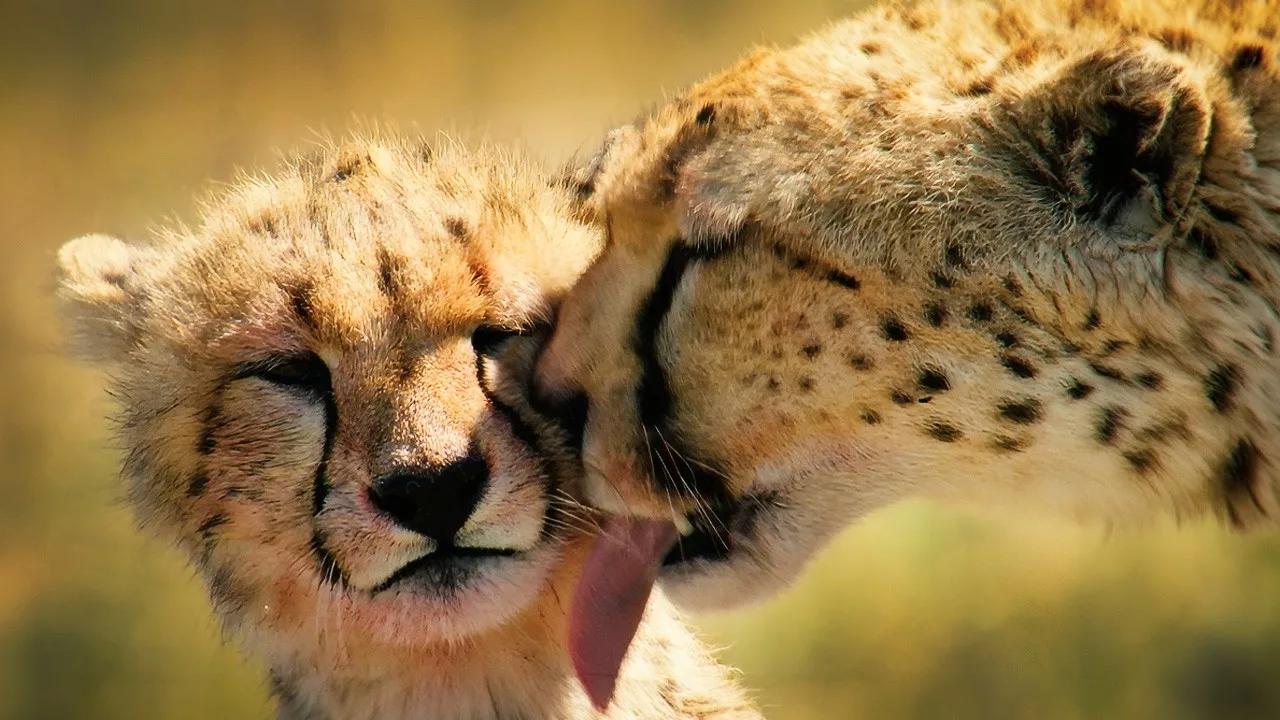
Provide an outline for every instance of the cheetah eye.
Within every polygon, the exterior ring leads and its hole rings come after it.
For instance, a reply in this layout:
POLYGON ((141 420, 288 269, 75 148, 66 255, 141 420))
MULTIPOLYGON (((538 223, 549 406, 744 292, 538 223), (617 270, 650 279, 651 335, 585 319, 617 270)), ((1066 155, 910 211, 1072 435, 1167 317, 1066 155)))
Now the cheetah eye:
POLYGON ((331 380, 328 367, 321 358, 313 353, 279 356, 243 366, 236 375, 241 378, 254 377, 276 385, 320 395, 329 393, 331 389, 331 380))
POLYGON ((494 326, 481 326, 472 331, 471 342, 474 352, 481 356, 490 356, 496 353, 506 341, 518 336, 528 335, 531 331, 530 329, 511 329, 494 326))

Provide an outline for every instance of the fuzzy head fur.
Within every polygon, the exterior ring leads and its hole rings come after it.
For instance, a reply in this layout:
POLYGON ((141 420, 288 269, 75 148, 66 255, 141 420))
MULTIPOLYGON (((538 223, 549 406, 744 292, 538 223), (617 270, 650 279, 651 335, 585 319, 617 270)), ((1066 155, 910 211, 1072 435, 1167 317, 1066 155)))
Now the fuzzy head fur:
MULTIPOLYGON (((80 351, 108 367, 118 402, 131 500, 144 526, 177 542, 197 564, 225 624, 270 667, 284 718, 593 717, 563 651, 564 597, 569 598, 590 522, 570 501, 578 468, 558 430, 524 401, 533 359, 558 302, 600 247, 599 233, 573 216, 570 193, 524 161, 497 151, 376 138, 353 139, 294 160, 276 177, 247 180, 208 203, 198 228, 166 231, 151 245, 132 245, 99 234, 74 240, 61 248, 61 296, 80 351), (421 494, 447 477, 463 478, 461 494, 421 494), (450 506, 454 524, 440 524, 450 506)), ((659 597, 614 709, 614 717, 751 717, 744 699, 659 597)))

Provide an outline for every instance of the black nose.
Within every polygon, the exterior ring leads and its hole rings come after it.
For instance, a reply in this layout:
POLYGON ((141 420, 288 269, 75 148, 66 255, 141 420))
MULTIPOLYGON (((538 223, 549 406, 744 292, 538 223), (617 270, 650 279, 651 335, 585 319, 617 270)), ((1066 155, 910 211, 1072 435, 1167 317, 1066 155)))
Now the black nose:
POLYGON ((373 504, 403 527, 431 538, 441 546, 451 544, 456 534, 463 526, 479 501, 488 480, 488 465, 474 448, 467 457, 445 466, 401 471, 376 480, 369 492, 373 504))

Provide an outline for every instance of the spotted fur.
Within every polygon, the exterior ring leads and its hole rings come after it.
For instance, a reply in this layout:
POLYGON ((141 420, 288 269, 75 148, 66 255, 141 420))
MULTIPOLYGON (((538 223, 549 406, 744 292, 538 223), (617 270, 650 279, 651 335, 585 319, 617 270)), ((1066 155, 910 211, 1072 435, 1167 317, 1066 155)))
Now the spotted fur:
POLYGON ((1242 528, 1280 520, 1280 371, 1274 347, 1280 286, 1280 4, 1273 0, 926 0, 888 3, 789 47, 760 49, 633 125, 614 131, 594 163, 589 205, 612 242, 572 293, 538 371, 542 393, 585 392, 591 404, 584 445, 589 499, 611 512, 653 515, 693 512, 700 500, 648 459, 654 436, 680 449, 688 466, 719 468, 718 520, 752 507, 754 531, 727 538, 737 550, 726 560, 687 563, 664 570, 664 588, 691 607, 731 605, 786 585, 834 532, 871 510, 906 497, 1013 506, 1124 526, 1161 514, 1215 516, 1242 528), (641 364, 622 340, 673 252, 695 259, 674 278, 666 315, 648 320, 656 350, 641 364), (660 380, 669 389, 664 422, 654 427, 635 411, 634 387, 660 380), (825 351, 811 358, 802 349, 819 339, 825 351), (818 331, 807 318, 839 318, 818 331), (803 377, 813 391, 792 391, 803 377))
MULTIPOLYGON (((566 607, 592 522, 567 499, 576 491, 577 465, 562 435, 525 401, 533 359, 556 305, 600 246, 600 233, 576 219, 571 193, 516 156, 387 138, 356 138, 295 159, 274 177, 247 179, 207 203, 199 227, 168 229, 147 246, 94 235, 69 242, 61 251, 61 297, 81 350, 111 369, 132 504, 147 528, 180 544, 206 581, 216 612, 236 637, 269 668, 282 719, 422 718, 596 718, 568 663, 564 626, 566 607), (406 474, 425 485, 453 466, 478 481, 456 497, 474 504, 446 547, 429 533, 447 498, 406 513, 376 490, 406 474), (446 551, 461 559, 435 562, 446 551)), ((749 703, 662 597, 656 596, 623 672, 608 718, 755 718, 749 703)))

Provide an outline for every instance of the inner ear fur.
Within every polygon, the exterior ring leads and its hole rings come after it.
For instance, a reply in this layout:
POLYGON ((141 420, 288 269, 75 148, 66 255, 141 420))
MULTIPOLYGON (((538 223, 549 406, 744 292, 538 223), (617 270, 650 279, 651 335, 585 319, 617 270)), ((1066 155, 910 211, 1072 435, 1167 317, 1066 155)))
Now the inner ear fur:
POLYGON ((98 234, 81 236, 66 243, 58 251, 58 295, 64 320, 70 328, 74 350, 91 359, 108 362, 119 360, 135 345, 140 328, 140 302, 143 296, 139 270, 140 250, 114 237, 98 234))
POLYGON ((1141 236, 1180 223, 1200 176, 1212 118, 1211 103, 1203 83, 1181 59, 1152 44, 1135 43, 1093 52, 1072 62, 1021 97, 1003 100, 995 109, 991 126, 1003 137, 1019 171, 1041 187, 1050 202, 1078 218, 1141 236))

